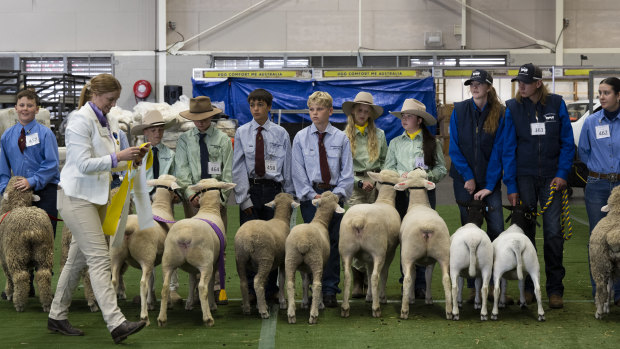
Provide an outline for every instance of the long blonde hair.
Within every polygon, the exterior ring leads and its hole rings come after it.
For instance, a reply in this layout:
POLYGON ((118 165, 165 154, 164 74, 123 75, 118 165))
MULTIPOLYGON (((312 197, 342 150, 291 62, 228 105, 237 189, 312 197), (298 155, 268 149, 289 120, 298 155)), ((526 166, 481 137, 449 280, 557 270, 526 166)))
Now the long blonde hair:
MULTIPOLYGON (((550 93, 547 87, 544 83, 541 83, 541 86, 537 89, 536 94, 540 95, 538 100, 543 106, 546 105, 546 100, 548 96, 550 93)), ((522 103, 522 101, 523 97, 521 96, 519 91, 517 91, 516 94, 515 98, 517 102, 522 103)))
MULTIPOLYGON (((368 117, 368 124, 366 128, 366 131, 368 135, 368 145, 369 161, 373 162, 378 159, 379 155, 379 148, 376 128, 373 117, 368 117)), ((356 150, 356 130, 354 118, 354 114, 355 106, 353 106, 351 113, 347 117, 347 124, 345 129, 345 133, 349 139, 350 143, 350 146, 353 156, 355 156, 356 150)))
POLYGON ((91 97, 95 94, 99 95, 111 92, 121 91, 122 87, 120 83, 113 75, 107 74, 99 74, 87 82, 82 89, 78 105, 78 109, 81 107, 93 98, 91 97))
POLYGON ((499 120, 501 115, 503 106, 498 96, 496 91, 493 86, 490 86, 488 90, 487 97, 487 101, 489 109, 489 113, 483 125, 483 129, 486 133, 491 134, 495 133, 499 124, 499 120))

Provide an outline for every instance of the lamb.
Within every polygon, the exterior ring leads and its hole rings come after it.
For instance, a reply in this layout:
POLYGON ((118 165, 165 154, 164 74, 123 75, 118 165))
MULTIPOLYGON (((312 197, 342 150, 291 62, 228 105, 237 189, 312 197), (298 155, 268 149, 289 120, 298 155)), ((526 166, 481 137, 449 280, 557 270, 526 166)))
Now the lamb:
POLYGON ((486 206, 482 200, 473 200, 472 202, 459 204, 466 207, 468 212, 468 223, 461 227, 451 236, 450 255, 450 272, 452 287, 452 295, 453 307, 452 312, 453 320, 459 320, 459 307, 463 305, 461 296, 463 277, 476 277, 476 293, 474 305, 474 309, 481 309, 480 317, 482 321, 488 320, 487 309, 487 303, 488 289, 493 267, 493 246, 489 237, 480 227, 483 221, 486 206))
POLYGON ((200 280, 198 285, 199 297, 203 315, 203 322, 210 327, 214 325, 214 320, 210 308, 216 309, 213 287, 216 268, 220 265, 220 276, 223 280, 223 261, 219 258, 225 247, 225 233, 223 221, 220 215, 220 191, 233 189, 237 184, 220 182, 213 178, 207 178, 190 187, 199 196, 200 209, 194 217, 179 221, 173 225, 166 238, 162 260, 163 282, 162 297, 158 322, 159 326, 165 326, 167 322, 167 305, 170 293, 169 286, 172 272, 179 267, 190 274, 189 293, 186 304, 186 309, 191 311, 196 281, 194 275, 199 274, 200 280), (222 234, 220 239, 218 232, 222 234))
POLYGON ((312 274, 312 302, 309 319, 309 324, 316 324, 318 319, 318 310, 323 309, 322 294, 322 282, 323 270, 329 257, 330 249, 328 227, 334 213, 344 213, 344 209, 338 205, 339 197, 329 191, 325 191, 320 198, 311 201, 318 208, 311 223, 301 224, 293 227, 285 242, 285 266, 288 303, 288 320, 289 324, 296 323, 295 306, 295 272, 299 269, 303 279, 303 295, 302 308, 308 308, 308 292, 309 274, 312 274))
POLYGON ((46 212, 40 208, 31 206, 33 201, 38 201, 40 197, 33 195, 32 190, 21 191, 14 188, 14 182, 25 178, 20 176, 13 176, 8 183, 0 205, 0 261, 6 277, 6 287, 5 292, 8 300, 12 300, 16 311, 23 312, 26 306, 29 290, 29 269, 35 267, 35 279, 39 293, 39 299, 44 312, 49 312, 52 300, 51 282, 53 262, 53 254, 54 246, 52 225, 46 212))
POLYGON ((595 318, 600 319, 610 311, 610 303, 612 295, 611 290, 614 280, 620 279, 620 229, 618 229, 620 222, 620 187, 616 186, 612 191, 608 199, 608 204, 600 210, 609 213, 597 223, 590 236, 589 249, 589 253, 590 265, 592 277, 596 285, 595 303, 596 307, 595 318))
MULTIPOLYGON (((235 250, 237 271, 240 278, 240 286, 242 298, 242 310, 244 314, 250 314, 250 304, 246 269, 250 269, 256 272, 254 279, 254 287, 256 292, 257 308, 262 318, 267 319, 269 315, 265 298, 265 284, 270 272, 279 268, 278 280, 279 284, 284 285, 285 242, 290 230, 290 219, 292 212, 292 208, 298 207, 299 203, 295 202, 292 195, 285 193, 279 193, 274 200, 264 205, 275 209, 274 218, 268 221, 260 220, 252 220, 245 223, 239 228, 235 236, 235 250)), ((280 309, 285 309, 286 305, 283 285, 279 295, 280 309)))
POLYGON ((137 215, 128 215, 125 230, 125 238, 120 246, 112 246, 110 250, 112 283, 119 294, 119 280, 122 274, 125 263, 142 270, 142 276, 140 282, 140 296, 141 304, 140 319, 146 321, 149 325, 148 310, 155 310, 154 267, 160 263, 164 250, 165 239, 174 219, 173 204, 176 197, 175 190, 180 188, 176 182, 176 178, 171 175, 165 174, 156 179, 149 180, 147 184, 156 188, 153 195, 152 210, 155 222, 153 227, 145 229, 139 228, 137 215))
POLYGON ((400 227, 401 257, 402 268, 404 275, 401 314, 401 319, 407 319, 409 314, 409 303, 414 303, 415 299, 411 290, 415 277, 415 264, 426 265, 426 304, 432 304, 431 291, 431 283, 432 271, 436 262, 440 265, 442 272, 442 282, 446 298, 445 311, 447 320, 452 318, 452 302, 449 271, 450 247, 450 235, 446 224, 436 211, 430 207, 426 190, 434 190, 435 183, 428 181, 426 172, 419 168, 408 173, 406 180, 395 185, 395 189, 402 191, 410 189, 410 199, 407 214, 403 219, 400 227))
POLYGON ((529 224, 535 224, 535 215, 522 205, 505 207, 512 211, 512 224, 507 230, 503 232, 493 241, 494 255, 493 277, 494 279, 494 303, 491 318, 493 320, 497 320, 498 312, 498 306, 505 307, 505 293, 506 281, 499 278, 515 279, 519 279, 519 284, 520 298, 519 303, 522 308, 526 307, 526 303, 524 291, 524 269, 531 277, 534 287, 534 291, 538 305, 538 321, 545 321, 545 316, 541 301, 540 278, 539 274, 540 268, 538 260, 537 253, 533 244, 525 234, 523 229, 529 224), (501 287, 501 297, 500 294, 500 285, 501 287))
POLYGON ((396 171, 384 170, 379 173, 368 172, 369 177, 377 183, 378 191, 378 196, 374 204, 360 204, 351 207, 343 217, 340 228, 339 251, 343 262, 344 272, 344 289, 343 302, 341 308, 341 316, 347 318, 350 314, 351 266, 354 258, 361 260, 365 264, 369 288, 367 294, 366 301, 372 300, 372 317, 381 317, 381 311, 379 303, 387 303, 385 291, 389 267, 394 257, 399 241, 400 217, 394 206, 395 200, 395 195, 394 185, 399 183, 401 179, 396 171))

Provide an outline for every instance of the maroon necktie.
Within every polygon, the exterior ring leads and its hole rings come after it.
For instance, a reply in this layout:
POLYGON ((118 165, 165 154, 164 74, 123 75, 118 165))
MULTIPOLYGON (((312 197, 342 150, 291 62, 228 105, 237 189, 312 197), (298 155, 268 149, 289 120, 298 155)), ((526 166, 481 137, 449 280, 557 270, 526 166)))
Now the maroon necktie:
POLYGON ((256 176, 261 177, 265 176, 265 170, 264 147, 264 142, 263 137, 261 132, 263 129, 260 125, 257 130, 256 138, 255 159, 255 172, 256 176))
POLYGON ((323 183, 328 185, 330 184, 331 176, 328 164, 326 151, 324 145, 323 140, 326 134, 327 133, 319 133, 318 138, 318 142, 320 162, 321 175, 323 183))
POLYGON ((20 136, 18 139, 18 146, 21 152, 22 153, 23 153, 26 147, 26 137, 25 130, 26 129, 22 128, 20 136))

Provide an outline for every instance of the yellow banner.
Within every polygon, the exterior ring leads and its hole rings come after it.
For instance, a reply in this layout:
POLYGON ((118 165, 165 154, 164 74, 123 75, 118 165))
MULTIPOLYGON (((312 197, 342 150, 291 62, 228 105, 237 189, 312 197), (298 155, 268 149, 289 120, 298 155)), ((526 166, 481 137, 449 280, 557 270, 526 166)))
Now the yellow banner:
POLYGON ((443 74, 446 77, 470 77, 472 73, 472 70, 452 70, 444 69, 443 74))
POLYGON ((291 78, 298 77, 299 71, 203 71, 202 78, 291 78))
POLYGON ((323 77, 360 77, 364 78, 387 77, 414 77, 418 76, 417 71, 413 70, 323 70, 323 77))
POLYGON ((564 76, 588 76, 591 69, 564 69, 564 76))

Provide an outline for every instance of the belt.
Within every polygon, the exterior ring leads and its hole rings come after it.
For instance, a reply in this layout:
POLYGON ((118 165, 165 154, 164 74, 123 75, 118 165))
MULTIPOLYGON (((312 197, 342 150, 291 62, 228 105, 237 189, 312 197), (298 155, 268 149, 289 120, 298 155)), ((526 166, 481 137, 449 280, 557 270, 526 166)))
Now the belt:
POLYGON ((620 174, 615 173, 603 174, 592 171, 590 171, 589 174, 590 177, 593 177, 603 179, 607 179, 611 182, 615 182, 619 180, 620 180, 620 174))
POLYGON ((323 183, 313 183, 313 187, 320 189, 329 190, 330 190, 336 187, 334 186, 336 185, 332 185, 323 183))
POLYGON ((281 186, 281 183, 277 182, 273 180, 267 179, 262 179, 248 178, 250 185, 254 185, 271 186, 278 187, 276 186, 281 186))
POLYGON ((360 177, 365 176, 367 172, 379 172, 380 170, 380 168, 375 168, 377 169, 372 169, 365 171, 354 172, 354 175, 360 177))

